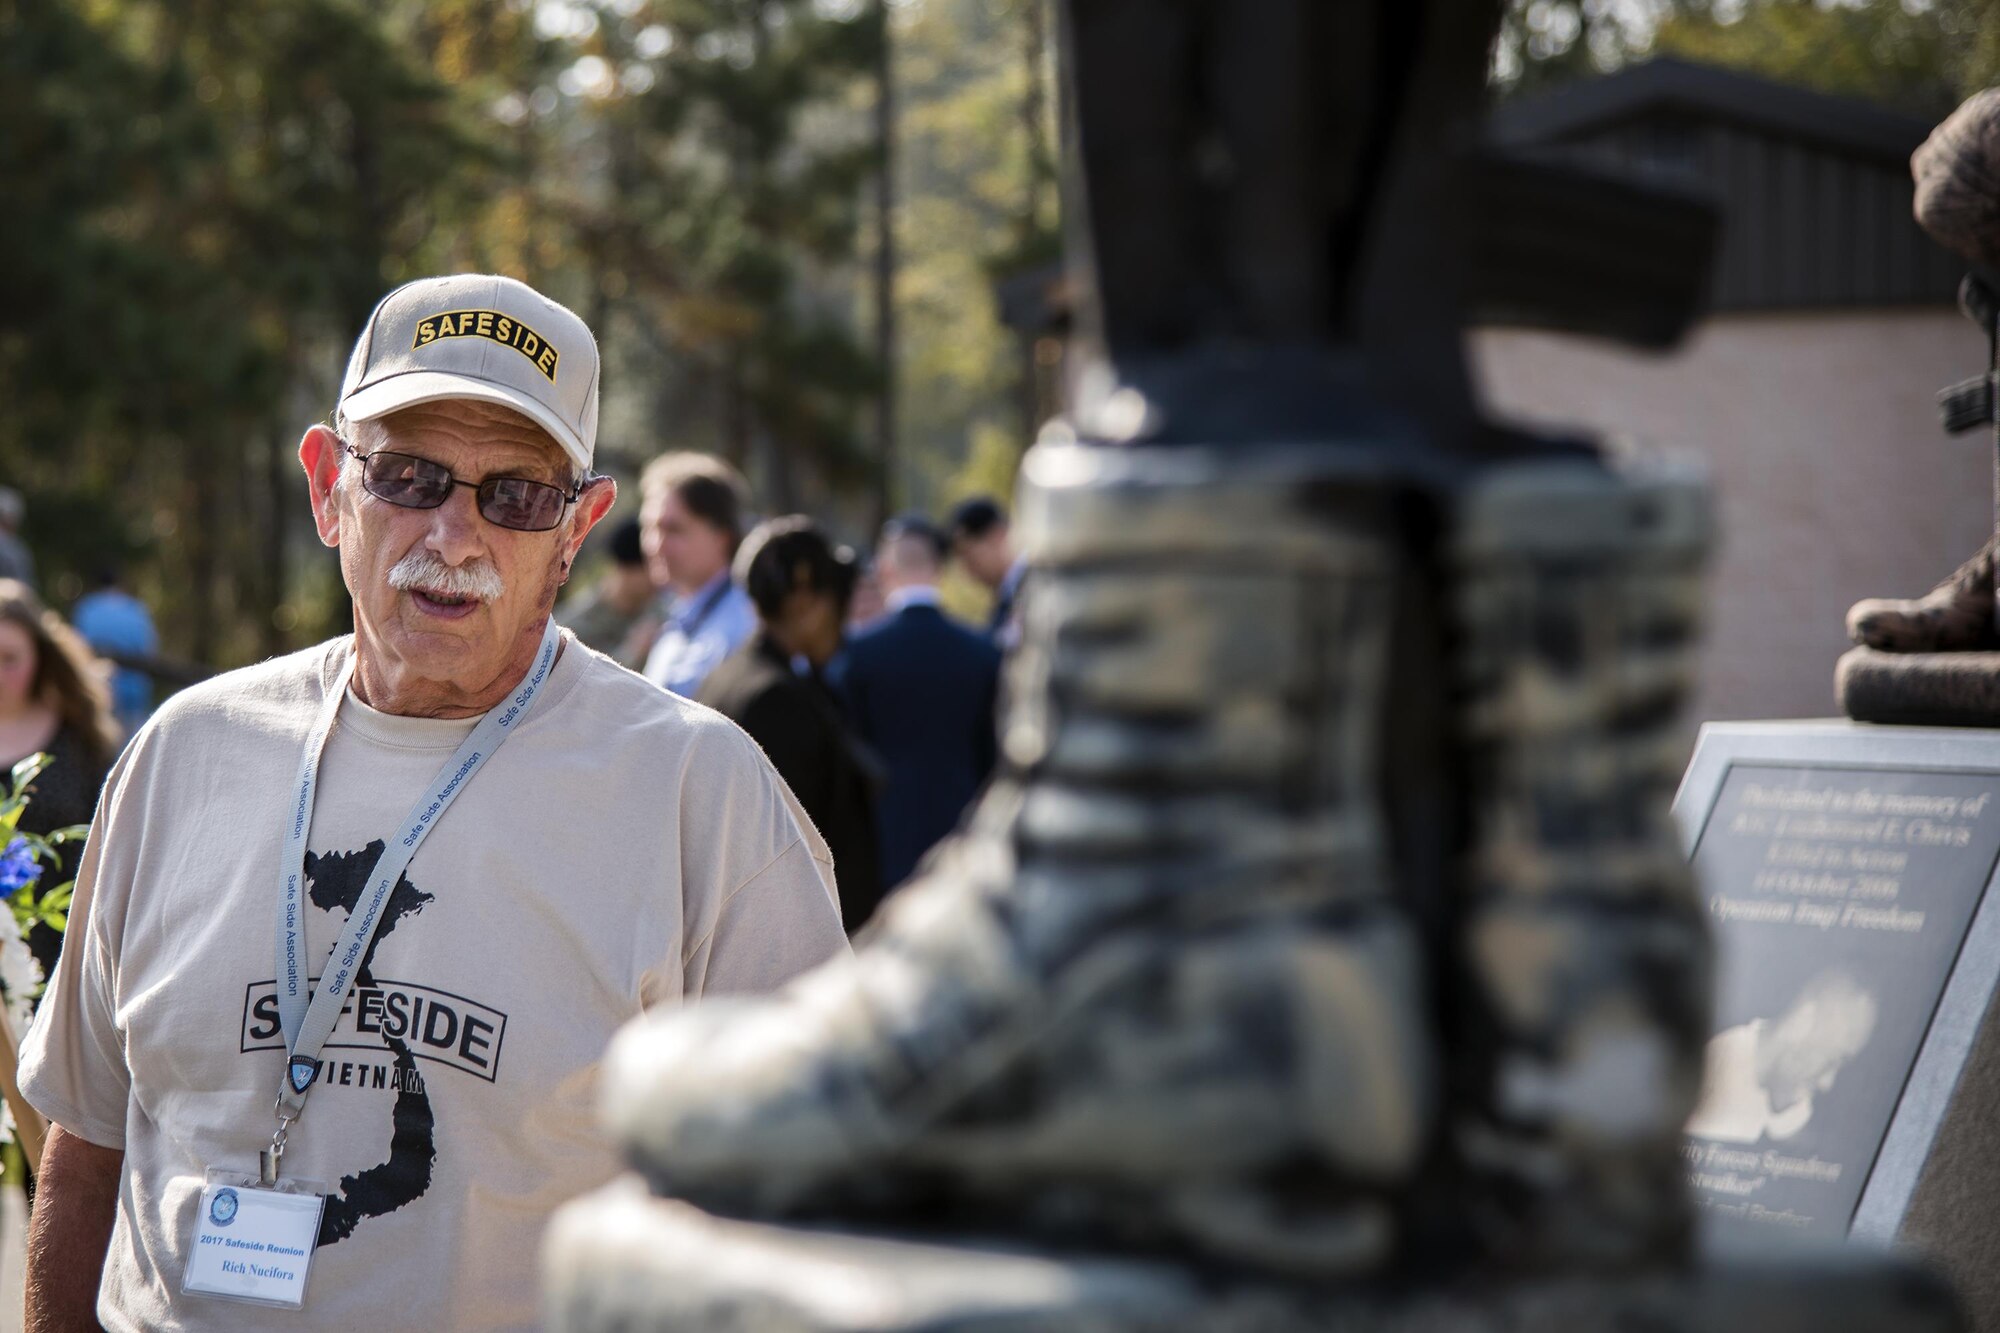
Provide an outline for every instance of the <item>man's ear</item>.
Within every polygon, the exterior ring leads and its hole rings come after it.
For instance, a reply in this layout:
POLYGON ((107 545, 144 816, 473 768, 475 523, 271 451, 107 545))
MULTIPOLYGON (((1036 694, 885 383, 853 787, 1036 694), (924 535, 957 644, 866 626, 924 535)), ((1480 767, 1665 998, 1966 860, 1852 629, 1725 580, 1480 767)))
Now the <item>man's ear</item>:
POLYGON ((334 488, 345 460, 345 453, 340 439, 325 425, 315 425, 306 431, 299 449, 299 457, 307 477, 315 526, 320 539, 328 547, 338 547, 340 532, 338 498, 334 488))
POLYGON ((566 567, 573 563, 587 535, 609 512, 615 502, 617 491, 615 480, 607 476, 601 476, 591 480, 584 488, 576 501, 577 513, 563 552, 563 562, 566 567))

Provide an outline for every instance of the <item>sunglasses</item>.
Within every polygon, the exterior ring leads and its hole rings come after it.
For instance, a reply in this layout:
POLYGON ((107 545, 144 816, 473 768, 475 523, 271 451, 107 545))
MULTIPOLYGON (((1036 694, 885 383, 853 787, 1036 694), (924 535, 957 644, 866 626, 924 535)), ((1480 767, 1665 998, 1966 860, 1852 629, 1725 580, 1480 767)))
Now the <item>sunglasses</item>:
POLYGON ((491 524, 513 530, 532 532, 551 530, 559 523, 566 507, 580 495, 584 482, 568 491, 549 484, 518 477, 495 477, 476 483, 455 478, 443 465, 415 456, 380 449, 363 455, 342 441, 342 448, 362 464, 364 489, 378 499, 404 508, 433 509, 443 505, 455 487, 464 486, 475 489, 477 511, 491 524))

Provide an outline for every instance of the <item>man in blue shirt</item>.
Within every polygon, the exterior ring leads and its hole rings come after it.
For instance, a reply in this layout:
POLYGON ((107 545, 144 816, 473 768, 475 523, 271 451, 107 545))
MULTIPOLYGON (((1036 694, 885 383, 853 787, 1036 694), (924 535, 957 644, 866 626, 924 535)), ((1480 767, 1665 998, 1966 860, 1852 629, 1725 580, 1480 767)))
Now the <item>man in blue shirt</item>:
POLYGON ((645 661, 644 674, 656 684, 692 699, 708 674, 751 636, 757 625, 756 611, 748 596, 731 582, 731 566, 743 529, 748 485, 728 463, 709 455, 680 451, 657 458, 642 475, 642 543, 654 584, 662 589, 665 621, 645 661))
MULTIPOLYGON (((150 657, 158 653, 158 636, 146 604, 120 587, 118 571, 108 567, 98 573, 97 588, 77 602, 72 615, 73 626, 97 653, 128 658, 150 657)), ((114 712, 125 735, 130 737, 145 721, 153 708, 152 682, 144 672, 121 666, 115 673, 112 683, 114 712)))

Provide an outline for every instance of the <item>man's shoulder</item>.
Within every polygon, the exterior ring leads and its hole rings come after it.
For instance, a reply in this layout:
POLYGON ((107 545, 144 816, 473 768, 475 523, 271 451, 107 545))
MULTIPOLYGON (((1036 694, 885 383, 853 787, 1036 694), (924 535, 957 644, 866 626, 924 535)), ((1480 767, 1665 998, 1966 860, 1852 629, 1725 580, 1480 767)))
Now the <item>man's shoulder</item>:
POLYGON ((162 736, 211 728, 290 730, 310 726, 313 710, 323 701, 332 654, 348 651, 345 637, 251 665, 227 671, 175 693, 156 711, 145 730, 162 736))
POLYGON ((968 652, 982 660, 990 659, 997 664, 1002 654, 988 632, 944 614, 941 619, 954 637, 968 652))
POLYGON ((572 640, 567 650, 585 653, 581 675, 569 702, 583 714, 588 732, 584 739, 591 743, 604 742, 654 748, 679 744, 713 744, 720 738, 742 735, 736 725, 714 708, 665 689, 600 653, 572 640))
POLYGON ((748 800, 778 809, 795 803, 761 747, 742 727, 718 709, 663 689, 600 654, 590 652, 579 684, 563 701, 568 723, 556 736, 561 746, 594 746, 606 771, 625 773, 628 784, 651 787, 647 793, 678 792, 682 800, 721 811, 733 801, 748 800))
POLYGON ((931 625, 943 620, 942 614, 925 614, 922 608, 904 608, 886 614, 852 635, 848 646, 851 652, 858 652, 864 655, 894 650, 899 642, 926 635, 931 625))
POLYGON ((884 635, 892 630, 898 617, 894 614, 885 614, 853 630, 847 636, 844 650, 850 654, 856 650, 865 650, 867 646, 881 641, 884 635))
POLYGON ((193 781, 206 763, 244 771, 279 752, 294 755, 323 702, 330 655, 346 649, 344 638, 214 676, 177 692, 157 708, 128 744, 120 766, 135 778, 146 773, 175 782, 193 781))
POLYGON ((922 653, 928 660, 940 652, 954 652, 970 657, 999 659, 999 652, 984 634, 959 622, 935 606, 914 606, 890 614, 851 636, 845 649, 849 660, 872 663, 905 660, 910 653, 922 653))
POLYGON ((131 613, 133 601, 115 590, 104 589, 92 592, 79 599, 73 609, 71 617, 73 622, 79 622, 92 618, 126 617, 131 613))
POLYGON ((920 613, 910 616, 908 633, 913 640, 920 639, 932 648, 953 651, 970 661, 998 663, 1001 654, 988 635, 956 619, 939 606, 925 609, 912 608, 920 613))
POLYGON ((784 689, 791 677, 789 671, 774 661, 754 643, 746 642, 721 661, 704 681, 696 696, 699 702, 733 716, 741 707, 771 691, 784 689))
POLYGON ((72 624, 87 637, 94 635, 107 640, 112 647, 132 651, 148 651, 157 639, 150 613, 143 603, 128 594, 113 590, 89 595, 78 603, 72 614, 72 624))
POLYGON ((843 645, 839 654, 837 675, 842 680, 850 680, 875 674, 881 670, 894 668, 908 651, 907 629, 897 623, 903 618, 898 614, 890 614, 852 633, 843 645))

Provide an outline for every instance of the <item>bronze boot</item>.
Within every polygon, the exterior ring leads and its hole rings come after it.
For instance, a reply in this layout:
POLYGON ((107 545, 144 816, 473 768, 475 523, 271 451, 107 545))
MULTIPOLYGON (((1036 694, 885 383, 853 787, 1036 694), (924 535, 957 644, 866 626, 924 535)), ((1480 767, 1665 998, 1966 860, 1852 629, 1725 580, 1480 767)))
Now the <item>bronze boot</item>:
POLYGON ((1318 1277, 1378 1270, 1395 1248, 1394 1196, 1432 1145, 1436 1051, 1425 949, 1390 862, 1381 777, 1406 563, 1405 513, 1381 474, 1323 450, 1042 446, 1026 460, 1019 522, 1033 560, 1002 729, 1005 770, 968 821, 845 959, 764 1000, 715 1000, 634 1025, 609 1055, 607 1108, 630 1159, 656 1191, 735 1216, 867 1219, 892 1228, 919 1219, 1120 1248, 1163 1249, 1318 1277))
POLYGON ((1849 637, 1858 645, 1885 652, 1902 653, 1945 652, 2000 649, 2000 628, 1996 628, 1994 564, 1996 549, 2000 549, 1999 533, 1968 560, 1921 599, 1868 599, 1855 603, 1847 615, 1849 637))

